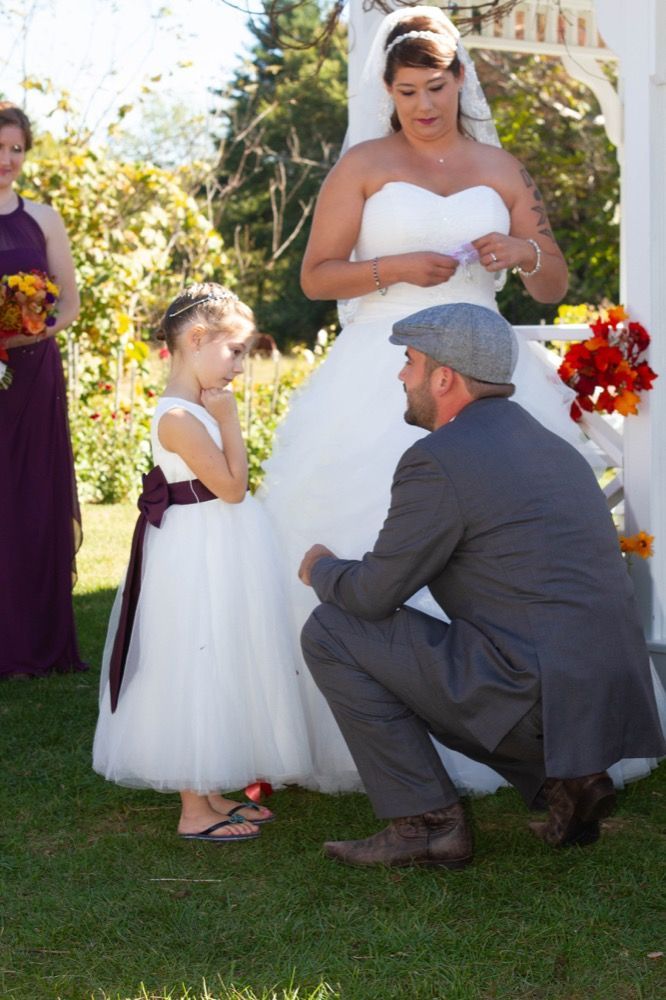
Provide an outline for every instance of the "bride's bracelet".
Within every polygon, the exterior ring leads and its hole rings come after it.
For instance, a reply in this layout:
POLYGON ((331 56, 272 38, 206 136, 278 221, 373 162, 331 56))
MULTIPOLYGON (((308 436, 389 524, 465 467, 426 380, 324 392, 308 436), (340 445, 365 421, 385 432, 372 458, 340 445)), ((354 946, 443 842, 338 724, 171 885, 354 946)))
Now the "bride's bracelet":
POLYGON ((541 269, 541 265, 542 253, 539 244, 534 240, 527 237, 526 242, 532 246, 536 253, 536 262, 534 268, 528 272, 519 266, 513 267, 513 273, 519 274, 523 278, 535 276, 541 269))
POLYGON ((376 257, 372 259, 372 273, 376 288, 379 294, 383 296, 387 294, 388 289, 381 284, 379 276, 378 265, 378 258, 376 257))

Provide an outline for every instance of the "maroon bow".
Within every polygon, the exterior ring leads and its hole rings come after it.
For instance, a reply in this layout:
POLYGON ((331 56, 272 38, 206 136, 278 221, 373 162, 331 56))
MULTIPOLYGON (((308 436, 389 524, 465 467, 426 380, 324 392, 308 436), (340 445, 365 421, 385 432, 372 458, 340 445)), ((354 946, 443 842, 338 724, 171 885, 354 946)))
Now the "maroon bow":
POLYGON ((160 466, 155 466, 149 473, 142 476, 142 492, 137 502, 138 509, 145 519, 154 526, 159 528, 164 514, 170 505, 169 485, 160 466))
POLYGON ((134 529, 119 619, 110 661, 109 680, 112 713, 116 711, 141 585, 142 559, 145 531, 148 523, 159 529, 166 509, 173 504, 181 505, 217 499, 216 495, 197 479, 168 484, 161 467, 157 466, 142 477, 143 489, 137 503, 140 514, 134 529))

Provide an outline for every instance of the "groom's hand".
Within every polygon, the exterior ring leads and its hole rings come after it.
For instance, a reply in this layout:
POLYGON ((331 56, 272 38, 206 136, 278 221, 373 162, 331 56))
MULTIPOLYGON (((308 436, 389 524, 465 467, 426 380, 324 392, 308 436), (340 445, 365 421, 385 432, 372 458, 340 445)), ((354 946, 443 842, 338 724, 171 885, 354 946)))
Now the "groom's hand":
POLYGON ((298 573, 300 579, 306 586, 311 586, 311 572, 314 565, 321 557, 328 556, 335 557, 334 553, 324 545, 320 544, 315 544, 307 551, 302 560, 298 573))

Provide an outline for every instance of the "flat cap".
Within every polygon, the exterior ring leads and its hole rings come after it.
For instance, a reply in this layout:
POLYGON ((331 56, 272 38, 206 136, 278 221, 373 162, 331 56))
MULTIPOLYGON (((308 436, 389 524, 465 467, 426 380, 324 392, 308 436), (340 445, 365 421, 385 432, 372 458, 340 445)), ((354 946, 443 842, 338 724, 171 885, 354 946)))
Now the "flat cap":
POLYGON ((479 381, 501 384, 511 383, 518 356, 518 342, 513 328, 500 314, 488 308, 468 303, 452 303, 432 306, 404 318, 394 324, 390 343, 409 346, 429 356, 438 362, 479 381))

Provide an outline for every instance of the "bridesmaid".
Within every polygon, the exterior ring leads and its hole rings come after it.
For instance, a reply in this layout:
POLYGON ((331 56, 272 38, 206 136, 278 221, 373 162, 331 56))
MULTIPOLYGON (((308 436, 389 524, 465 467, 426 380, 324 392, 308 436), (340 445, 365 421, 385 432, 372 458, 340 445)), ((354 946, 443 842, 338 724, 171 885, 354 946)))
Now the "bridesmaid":
POLYGON ((55 326, 37 338, 18 335, 5 341, 13 374, 12 385, 0 393, 0 678, 45 676, 50 673, 87 669, 78 652, 71 594, 75 554, 81 539, 80 520, 67 415, 66 392, 59 349, 53 335, 76 319, 80 307, 70 246, 61 217, 50 206, 21 198, 14 188, 32 141, 30 121, 19 108, 8 102, 0 102, 0 276, 37 269, 51 274, 61 290, 55 326))

